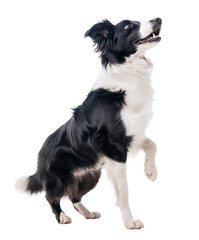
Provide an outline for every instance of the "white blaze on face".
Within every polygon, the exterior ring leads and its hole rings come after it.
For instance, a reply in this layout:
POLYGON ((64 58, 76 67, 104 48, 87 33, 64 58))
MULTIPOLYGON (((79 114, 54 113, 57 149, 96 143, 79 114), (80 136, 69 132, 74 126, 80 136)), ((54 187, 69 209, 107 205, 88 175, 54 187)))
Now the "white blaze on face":
POLYGON ((151 34, 153 31, 152 25, 151 22, 145 22, 147 23, 142 23, 140 26, 140 35, 141 37, 139 38, 144 38, 151 34))
MULTIPOLYGON (((142 23, 140 26, 140 39, 146 38, 148 36, 153 32, 153 26, 151 22, 145 22, 147 23, 142 23)), ((157 44, 159 42, 154 41, 152 42, 148 42, 138 45, 137 51, 138 55, 144 55, 146 51, 157 44)))

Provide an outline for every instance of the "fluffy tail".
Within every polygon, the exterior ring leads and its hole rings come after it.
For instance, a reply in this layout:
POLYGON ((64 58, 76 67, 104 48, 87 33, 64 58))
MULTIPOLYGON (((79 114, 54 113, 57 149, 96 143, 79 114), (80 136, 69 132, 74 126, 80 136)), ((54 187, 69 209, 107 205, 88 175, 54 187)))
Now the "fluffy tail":
POLYGON ((43 190, 42 180, 41 180, 37 174, 36 172, 34 175, 21 177, 22 178, 18 179, 15 185, 16 189, 22 192, 26 192, 31 194, 36 193, 37 193, 43 190))

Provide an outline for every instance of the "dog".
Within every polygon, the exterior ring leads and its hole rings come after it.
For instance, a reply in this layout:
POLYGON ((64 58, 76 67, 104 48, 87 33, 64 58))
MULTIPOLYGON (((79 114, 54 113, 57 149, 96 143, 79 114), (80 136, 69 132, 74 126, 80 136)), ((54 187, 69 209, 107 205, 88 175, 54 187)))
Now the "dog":
POLYGON ((134 219, 129 206, 126 167, 127 156, 131 153, 135 153, 140 150, 145 151, 145 173, 150 180, 155 181, 157 175, 157 171, 155 163, 156 145, 154 142, 145 136, 145 131, 152 116, 153 90, 151 86, 150 76, 152 68, 152 64, 150 60, 144 56, 146 51, 157 44, 162 38, 159 36, 162 22, 161 18, 156 18, 145 23, 141 23, 137 21, 123 20, 114 26, 109 20, 104 20, 94 25, 85 33, 85 37, 90 37, 93 41, 96 47, 95 51, 100 53, 102 65, 102 69, 92 89, 83 103, 75 109, 71 118, 63 125, 48 137, 44 143, 38 155, 37 172, 33 175, 20 178, 16 184, 17 189, 32 194, 45 190, 46 197, 59 224, 64 224, 71 223, 71 218, 64 213, 60 206, 60 201, 62 197, 68 197, 72 202, 75 209, 87 219, 95 219, 100 217, 100 213, 96 212, 91 212, 82 204, 81 200, 84 195, 95 187, 100 178, 102 166, 106 171, 113 185, 117 199, 117 205, 120 209, 125 227, 129 229, 139 229, 144 227, 144 224, 139 220, 134 219))

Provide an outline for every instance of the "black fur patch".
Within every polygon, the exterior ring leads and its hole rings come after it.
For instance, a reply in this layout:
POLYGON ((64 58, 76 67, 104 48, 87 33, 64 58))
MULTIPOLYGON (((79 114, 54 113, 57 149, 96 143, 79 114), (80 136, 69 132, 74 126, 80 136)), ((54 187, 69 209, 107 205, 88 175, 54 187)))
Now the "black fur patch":
POLYGON ((96 51, 101 51, 101 56, 102 64, 106 67, 108 63, 112 64, 116 63, 120 63, 120 64, 125 62, 125 58, 133 54, 137 51, 137 46, 135 43, 140 37, 139 28, 140 30, 140 23, 136 21, 125 20, 115 25, 108 21, 109 20, 105 20, 101 22, 94 25, 85 33, 85 37, 90 36, 96 46, 96 51))
POLYGON ((91 174, 89 172, 80 178, 74 175, 74 171, 81 169, 86 169, 93 168, 98 162, 100 156, 106 156, 116 161, 122 162, 126 162, 127 153, 128 147, 132 139, 132 136, 126 136, 125 128, 120 115, 121 110, 125 103, 125 92, 123 91, 112 92, 104 89, 97 89, 89 93, 83 104, 76 108, 71 119, 47 138, 40 151, 38 157, 38 164, 37 173, 30 177, 27 190, 31 193, 40 191, 44 188, 47 198, 50 203, 58 202, 60 198, 67 195, 73 203, 74 202, 80 201, 82 196, 95 187, 100 177, 101 172, 98 170, 91 174))

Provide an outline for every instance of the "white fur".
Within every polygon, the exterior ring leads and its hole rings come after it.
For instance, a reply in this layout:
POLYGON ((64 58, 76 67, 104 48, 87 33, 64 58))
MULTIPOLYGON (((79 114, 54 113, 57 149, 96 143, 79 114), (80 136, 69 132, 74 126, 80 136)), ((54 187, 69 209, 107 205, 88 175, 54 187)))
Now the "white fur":
MULTIPOLYGON (((151 22, 145 22, 147 23, 142 23, 140 27, 140 37, 141 39, 146 37, 152 33, 153 32, 153 28, 151 22)), ((156 42, 151 42, 149 43, 149 42, 141 45, 139 45, 138 49, 138 53, 144 55, 144 54, 146 51, 147 50, 152 47, 156 45, 158 43, 156 42)))
POLYGON ((91 174, 95 175, 96 171, 100 170, 101 169, 103 164, 104 164, 103 159, 100 159, 95 166, 88 168, 80 168, 73 171, 73 175, 76 177, 80 178, 84 176, 84 175, 88 173, 91 174))
POLYGON ((20 178, 19 178, 15 184, 16 189, 20 191, 21 192, 26 192, 28 183, 28 180, 29 176, 24 176, 20 178))
POLYGON ((59 218, 60 222, 58 223, 63 224, 70 224, 72 221, 72 219, 64 214, 65 213, 61 212, 59 218))
POLYGON ((126 134, 129 135, 134 136, 132 152, 136 152, 140 147, 145 138, 145 130, 152 116, 152 112, 153 92, 151 85, 150 76, 152 69, 152 63, 142 55, 135 54, 127 58, 125 64, 117 65, 107 66, 107 69, 102 68, 102 70, 98 78, 93 87, 95 89, 100 88, 104 88, 113 91, 123 90, 127 93, 125 97, 126 105, 122 108, 121 116, 126 128, 126 134))
POLYGON ((140 31, 139 29, 140 35, 141 37, 139 38, 144 38, 151 34, 152 30, 153 31, 151 22, 144 22, 146 23, 142 23, 140 26, 140 31))

